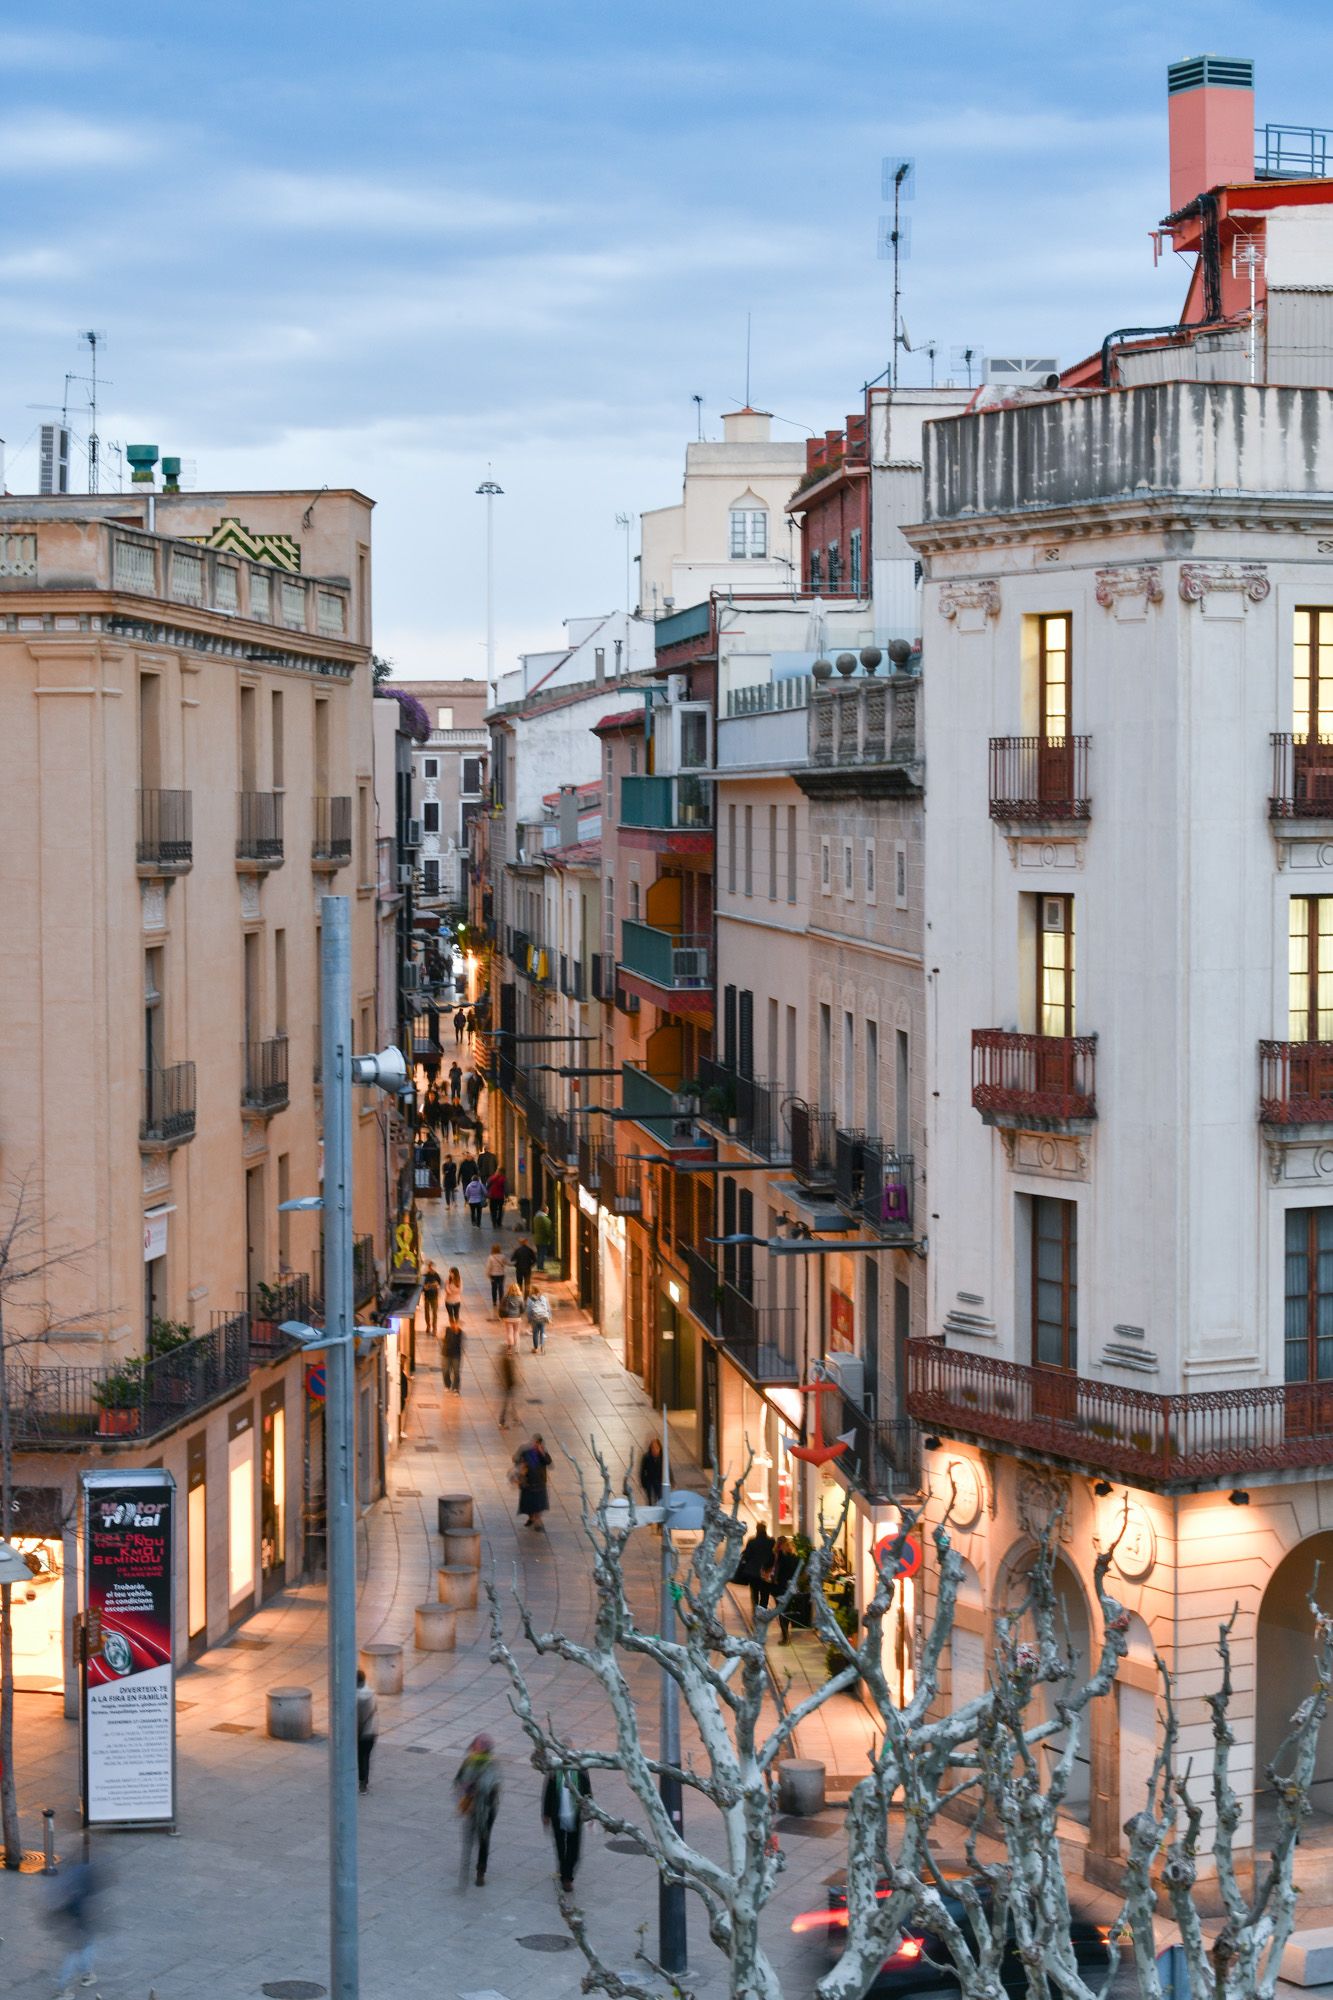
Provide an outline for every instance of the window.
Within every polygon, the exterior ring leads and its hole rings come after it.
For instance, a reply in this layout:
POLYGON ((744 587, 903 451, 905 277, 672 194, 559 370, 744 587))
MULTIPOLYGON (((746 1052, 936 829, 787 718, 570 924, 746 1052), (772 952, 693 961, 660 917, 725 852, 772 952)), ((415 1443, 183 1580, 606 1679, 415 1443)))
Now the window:
POLYGON ((777 901, 778 887, 778 806, 771 804, 768 813, 768 853, 769 865, 768 888, 768 899, 773 902, 777 901))
POLYGON ((369 886, 373 884, 369 787, 364 783, 359 783, 357 790, 358 883, 362 886, 369 886))
POLYGON ((1041 896, 1036 899, 1039 918, 1037 961, 1037 1011, 1038 1033, 1049 1036, 1070 1037, 1075 1033, 1075 962, 1073 896, 1041 896))
POLYGON ((473 756, 461 759, 461 791, 465 796, 473 797, 481 795, 483 786, 482 775, 483 767, 482 758, 473 756))
POLYGON ((723 1006, 722 1060, 725 1068, 735 1071, 736 1066, 737 1036, 737 988, 729 984, 724 987, 723 1006))
POLYGON ((728 891, 735 895, 737 888, 737 806, 731 803, 728 807, 728 891))
POLYGON ((817 593, 822 587, 822 560, 820 551, 816 550, 811 552, 809 560, 809 588, 817 593))
POLYGON ((900 1029, 895 1032, 895 1095, 894 1118, 896 1145, 899 1152, 904 1155, 911 1154, 910 1125, 910 1047, 908 1032, 900 1029))
POLYGON ((820 846, 820 882, 822 892, 826 895, 830 893, 831 887, 831 844, 828 837, 821 837, 820 846))
POLYGON ((1070 616, 1066 613, 1042 615, 1038 620, 1038 732, 1043 742, 1064 741, 1069 732, 1070 702, 1070 616))
POLYGON ((864 892, 866 902, 873 904, 876 900, 876 841, 872 838, 864 841, 864 892))
POLYGON ((831 594, 840 590, 842 569, 840 545, 835 541, 828 543, 826 552, 827 572, 827 585, 831 594))
POLYGON ((1289 918, 1289 1039, 1299 1042, 1333 1041, 1333 897, 1301 897, 1291 898, 1289 918))
POLYGON ((797 865, 796 854, 797 832, 797 808, 793 805, 787 807, 786 826, 787 852, 786 856, 787 874, 786 899, 789 905, 794 905, 797 900, 797 865))
POLYGON ((139 679, 139 780, 141 788, 153 790, 161 785, 161 677, 155 673, 142 673, 139 679))
POLYGON ((274 1032, 279 1035, 285 1035, 288 1030, 288 993, 287 942, 285 929, 275 929, 273 934, 274 956, 274 1032))
POLYGON ((319 796, 326 796, 329 790, 329 703, 327 698, 316 697, 314 705, 313 729, 314 751, 314 791, 319 796))
POLYGON ((850 1011, 843 1011, 842 1051, 842 1077, 843 1093, 842 1122, 845 1129, 852 1130, 856 1126, 855 1109, 855 1036, 854 1017, 850 1011))
POLYGON ((276 690, 271 693, 271 750, 272 788, 275 792, 283 789, 285 760, 283 695, 276 690))
POLYGON ((439 758, 423 758, 422 769, 423 778, 427 780, 436 780, 439 775, 439 758))
POLYGON ((863 587, 862 570, 862 530, 856 529, 849 534, 849 589, 853 594, 860 595, 863 587))
POLYGON ((707 711, 701 708, 681 708, 679 712, 680 742, 679 762, 681 770, 706 768, 709 762, 708 721, 707 711))
POLYGON ((869 1018, 866 1023, 865 1048, 865 1132, 873 1139, 879 1135, 879 1023, 869 1018))
POLYGON ((423 863, 423 894, 427 897, 438 897, 440 893, 440 863, 438 858, 424 858, 423 863))
POLYGON ((1031 1270, 1032 1357, 1034 1365, 1069 1371, 1077 1370, 1077 1208, 1071 1201, 1031 1196, 1031 1270))
POLYGON ((818 1072, 819 1106, 821 1110, 829 1106, 831 1102, 831 1074, 832 1052, 831 1045, 832 1011, 829 1004, 821 1002, 819 1006, 818 1025, 818 1072))
POLYGON ((730 510, 730 554, 732 559, 764 559, 768 553, 768 511, 761 507, 737 507, 730 510))
POLYGON ((744 809, 744 895, 749 898, 753 893, 753 806, 746 803, 744 809))
POLYGON ((1287 1383, 1333 1380, 1333 1207, 1288 1210, 1285 1220, 1285 1279, 1284 1372, 1287 1383))
POLYGON ((908 907, 907 856, 906 844, 902 841, 895 843, 895 907, 905 911, 908 907))
POLYGON ((453 707, 439 707, 437 711, 437 727, 442 731, 451 731, 453 727, 453 707))
POLYGON ((441 809, 438 801, 424 801, 422 808, 422 824, 423 832, 438 835, 441 823, 441 809))
POLYGON ((754 1074, 753 994, 750 989, 741 989, 737 995, 737 1038, 736 1067, 738 1075, 749 1078, 754 1074))
POLYGON ((845 898, 851 898, 854 891, 854 874, 853 843, 849 838, 842 841, 842 892, 845 898))

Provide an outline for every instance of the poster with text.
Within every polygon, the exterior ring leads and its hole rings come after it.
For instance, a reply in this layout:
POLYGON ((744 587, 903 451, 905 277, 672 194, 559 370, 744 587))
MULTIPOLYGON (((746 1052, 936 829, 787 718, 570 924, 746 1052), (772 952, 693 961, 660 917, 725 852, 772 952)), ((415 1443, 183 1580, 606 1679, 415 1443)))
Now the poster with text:
POLYGON ((172 1823, 175 1816, 173 1612, 173 1479, 163 1471, 84 1474, 84 1575, 87 1648, 84 1675, 84 1810, 87 1823, 124 1825, 172 1823))

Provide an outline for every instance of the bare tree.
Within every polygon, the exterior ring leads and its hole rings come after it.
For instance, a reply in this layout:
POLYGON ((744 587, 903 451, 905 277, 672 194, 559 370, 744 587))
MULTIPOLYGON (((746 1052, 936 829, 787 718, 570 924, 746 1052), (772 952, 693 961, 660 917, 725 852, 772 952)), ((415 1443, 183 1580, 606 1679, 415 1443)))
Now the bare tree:
MULTIPOLYGON (((0 1228, 0 1541, 9 1539, 15 1511, 12 1366, 53 1331, 58 1319, 44 1294, 52 1273, 76 1264, 82 1252, 65 1248, 51 1252, 45 1247, 31 1177, 27 1173, 11 1177, 5 1190, 0 1228)), ((20 1868, 22 1849, 13 1752, 14 1694, 12 1584, 0 1583, 0 1830, 3 1836, 3 1865, 9 1871, 20 1868)), ((90 1315, 63 1316, 57 1322, 64 1331, 86 1324, 90 1315)))
MULTIPOLYGON (((632 1819, 585 1799, 587 1817, 638 1846, 666 1878, 685 1882, 704 1907, 710 1938, 727 1963, 729 2000, 782 2000, 782 1989, 759 1929, 784 1861, 773 1831, 777 1765, 801 1726, 825 1701, 861 1681, 883 1732, 847 1807, 847 1930, 841 1958, 819 1983, 820 2000, 859 2000, 909 1924, 925 1928, 944 1950, 963 2000, 1002 2000, 1019 1964, 1033 2000, 1104 2000, 1123 1949, 1131 1951, 1143 2000, 1163 2000, 1156 1960, 1157 1872, 1180 1932, 1197 2000, 1270 2000, 1295 1914, 1294 1852, 1314 1773, 1317 1738, 1333 1691, 1333 1623, 1311 1598, 1316 1681, 1268 1775, 1278 1795, 1279 1836, 1252 1898, 1240 1891, 1234 1846, 1242 1809, 1230 1781, 1230 1625, 1220 1631, 1221 1685, 1213 1697, 1212 1852, 1226 1916, 1212 1935, 1200 1917, 1195 1894, 1206 1816, 1179 1764, 1177 1704, 1164 1663, 1162 1739, 1140 1811, 1129 1820, 1124 1898, 1105 1967, 1079 1963, 1057 1833, 1089 1709, 1112 1691, 1130 1620, 1106 1586, 1114 1547, 1097 1557, 1094 1579, 1101 1626, 1090 1671, 1078 1668, 1056 1586, 1053 1533, 1037 1549, 1016 1601, 997 1613, 986 1690, 946 1713, 940 1681, 964 1569, 944 1525, 934 1530, 937 1588, 909 1702, 896 1704, 880 1658, 883 1621, 893 1601, 897 1549, 887 1550, 876 1590, 854 1639, 839 1627, 821 1591, 839 1526, 827 1529, 811 1561, 810 1594, 817 1633, 846 1663, 824 1686, 793 1707, 768 1672, 763 1611, 753 1633, 728 1629, 725 1598, 744 1543, 737 1481, 727 1507, 714 1487, 701 1542, 677 1570, 683 1637, 667 1639, 639 1627, 627 1595, 623 1559, 635 1512, 612 1523, 612 1480, 600 1456, 601 1494, 592 1504, 579 1480, 599 1608, 589 1644, 535 1627, 515 1589, 522 1630, 532 1650, 580 1665, 603 1689, 616 1730, 615 1753, 582 1749, 537 1715, 522 1668, 504 1637, 500 1600, 492 1586, 492 1658, 505 1666, 536 1765, 547 1774, 563 1766, 622 1771, 640 1816, 632 1819), (688 1841, 664 1811, 657 1789, 664 1767, 643 1740, 626 1667, 644 1659, 674 1679, 693 1722, 699 1750, 670 1773, 719 1816, 725 1852, 718 1861, 688 1841), (948 1880, 930 1842, 944 1813, 964 1818, 967 1871, 948 1880)), ((639 1952, 642 1974, 611 1968, 572 1899, 561 1897, 563 1915, 589 1966, 584 1987, 623 2000, 652 2000, 693 1990, 639 1952)))

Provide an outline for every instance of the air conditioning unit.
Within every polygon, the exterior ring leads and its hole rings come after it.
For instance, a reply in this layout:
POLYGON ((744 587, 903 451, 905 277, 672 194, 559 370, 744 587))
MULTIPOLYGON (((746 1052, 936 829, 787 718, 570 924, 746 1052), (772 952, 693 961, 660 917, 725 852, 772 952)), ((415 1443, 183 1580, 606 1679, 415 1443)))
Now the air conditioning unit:
POLYGON ((406 827, 400 844, 407 849, 419 849, 422 844, 422 828, 421 821, 416 818, 409 818, 406 822, 406 827))
POLYGON ((617 982, 615 989, 615 1005, 621 1011, 627 1014, 637 1013, 640 1009, 640 999, 638 995, 629 991, 617 982))
POLYGON ((848 1401, 859 1408, 862 1404, 864 1393, 864 1364, 861 1358, 853 1354, 842 1352, 829 1352, 823 1360, 828 1378, 834 1382, 848 1401))
POLYGON ((411 863, 399 863, 397 871, 397 880, 399 888, 410 888, 414 878, 414 871, 411 863))
POLYGON ((678 948, 673 949, 672 959, 673 977, 677 984, 704 986, 708 984, 709 968, 709 951, 705 948, 678 948))
POLYGON ((421 968, 415 961, 410 961, 403 964, 401 968, 400 981, 401 987, 407 991, 415 991, 421 986, 421 968))

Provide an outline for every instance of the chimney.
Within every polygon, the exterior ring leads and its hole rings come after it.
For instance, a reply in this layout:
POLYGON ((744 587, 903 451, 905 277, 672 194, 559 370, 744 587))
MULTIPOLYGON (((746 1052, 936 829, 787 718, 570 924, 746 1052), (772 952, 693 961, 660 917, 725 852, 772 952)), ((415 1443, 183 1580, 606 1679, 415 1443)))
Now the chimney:
POLYGON ((559 832, 559 845, 563 847, 576 845, 579 840, 579 795, 577 786, 561 786, 559 796, 558 820, 559 832))
POLYGON ((1171 65, 1168 70, 1170 166, 1170 213, 1176 214, 1203 193, 1223 184, 1250 184, 1255 180, 1253 62, 1205 55, 1171 65))
POLYGON ((771 441, 771 414, 748 407, 723 415, 722 419, 725 443, 765 443, 771 441))

